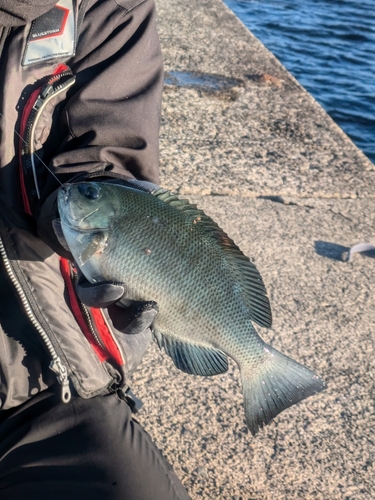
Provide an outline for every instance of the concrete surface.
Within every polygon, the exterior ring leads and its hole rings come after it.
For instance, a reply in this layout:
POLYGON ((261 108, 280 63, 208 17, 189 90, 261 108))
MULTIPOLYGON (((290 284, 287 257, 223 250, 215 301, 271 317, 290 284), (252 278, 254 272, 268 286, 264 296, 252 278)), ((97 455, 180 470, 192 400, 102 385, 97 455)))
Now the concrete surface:
POLYGON ((189 376, 178 371, 167 356, 152 346, 134 380, 134 390, 146 403, 138 417, 172 464, 193 499, 271 500, 292 499, 375 499, 374 391, 375 363, 374 357, 375 303, 373 288, 375 276, 375 257, 358 255, 349 263, 344 260, 349 247, 360 242, 375 242, 375 167, 351 142, 314 100, 219 0, 183 2, 179 0, 158 0, 159 28, 169 84, 165 88, 161 142, 162 184, 195 202, 217 221, 259 268, 268 291, 274 318, 273 329, 257 328, 263 339, 286 354, 309 366, 327 381, 328 390, 285 411, 253 439, 244 424, 243 401, 238 368, 232 363, 227 374, 209 378, 189 376), (210 83, 207 74, 237 79, 215 90, 198 84, 200 78, 210 83), (180 86, 175 72, 195 72, 199 77, 190 87, 180 86))

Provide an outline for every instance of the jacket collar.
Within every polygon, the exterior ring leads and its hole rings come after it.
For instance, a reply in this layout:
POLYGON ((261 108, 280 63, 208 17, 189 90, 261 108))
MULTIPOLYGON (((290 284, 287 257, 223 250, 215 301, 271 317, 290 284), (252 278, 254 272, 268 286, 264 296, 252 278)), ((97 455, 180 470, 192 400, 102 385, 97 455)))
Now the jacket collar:
POLYGON ((56 0, 39 0, 36 2, 33 0, 0 0, 0 27, 6 27, 6 28, 24 25, 40 16, 50 10, 57 2, 56 0))

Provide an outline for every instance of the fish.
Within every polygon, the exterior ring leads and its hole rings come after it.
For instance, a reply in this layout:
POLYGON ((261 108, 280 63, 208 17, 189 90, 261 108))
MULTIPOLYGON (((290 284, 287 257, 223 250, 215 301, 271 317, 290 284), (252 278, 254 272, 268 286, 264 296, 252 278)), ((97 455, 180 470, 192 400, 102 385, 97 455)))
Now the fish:
POLYGON ((245 417, 248 429, 254 435, 282 411, 304 399, 325 389, 326 383, 311 370, 283 354, 262 340, 254 326, 271 327, 272 314, 264 283, 256 267, 227 234, 214 221, 195 205, 162 188, 144 189, 135 182, 101 181, 87 181, 63 185, 58 192, 58 208, 63 236, 78 266, 89 282, 111 281, 127 283, 127 299, 138 301, 155 301, 159 311, 152 325, 153 335, 158 344, 173 361, 176 367, 186 373, 204 376, 210 376, 226 372, 228 368, 228 356, 236 362, 240 370, 244 399, 245 417))

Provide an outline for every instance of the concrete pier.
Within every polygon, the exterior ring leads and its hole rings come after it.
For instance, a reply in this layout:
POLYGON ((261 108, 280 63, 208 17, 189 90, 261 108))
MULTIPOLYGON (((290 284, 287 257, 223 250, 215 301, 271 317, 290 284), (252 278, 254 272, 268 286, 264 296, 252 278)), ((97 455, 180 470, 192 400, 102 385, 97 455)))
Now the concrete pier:
POLYGON ((375 167, 276 59, 242 24, 220 0, 157 0, 160 35, 165 62, 166 76, 161 135, 162 185, 190 199, 215 219, 257 266, 267 287, 274 318, 272 330, 258 329, 262 338, 281 351, 313 369, 326 380, 329 389, 283 412, 255 438, 248 433, 244 421, 242 392, 237 367, 231 362, 229 373, 209 378, 194 377, 179 372, 167 356, 153 345, 135 377, 134 390, 146 403, 138 417, 174 467, 193 499, 272 500, 287 499, 356 500, 373 499, 375 494, 375 393, 374 388, 375 366, 375 259, 370 256, 355 255, 351 263, 346 261, 347 249, 359 242, 375 242, 375 167))

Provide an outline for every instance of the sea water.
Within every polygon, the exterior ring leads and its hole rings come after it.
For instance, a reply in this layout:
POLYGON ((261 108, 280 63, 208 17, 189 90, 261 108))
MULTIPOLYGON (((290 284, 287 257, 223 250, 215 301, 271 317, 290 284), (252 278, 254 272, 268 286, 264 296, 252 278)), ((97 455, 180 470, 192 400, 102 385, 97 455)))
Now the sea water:
POLYGON ((314 97, 366 155, 375 163, 375 0, 224 0, 227 4, 249 29, 281 62, 314 97))

